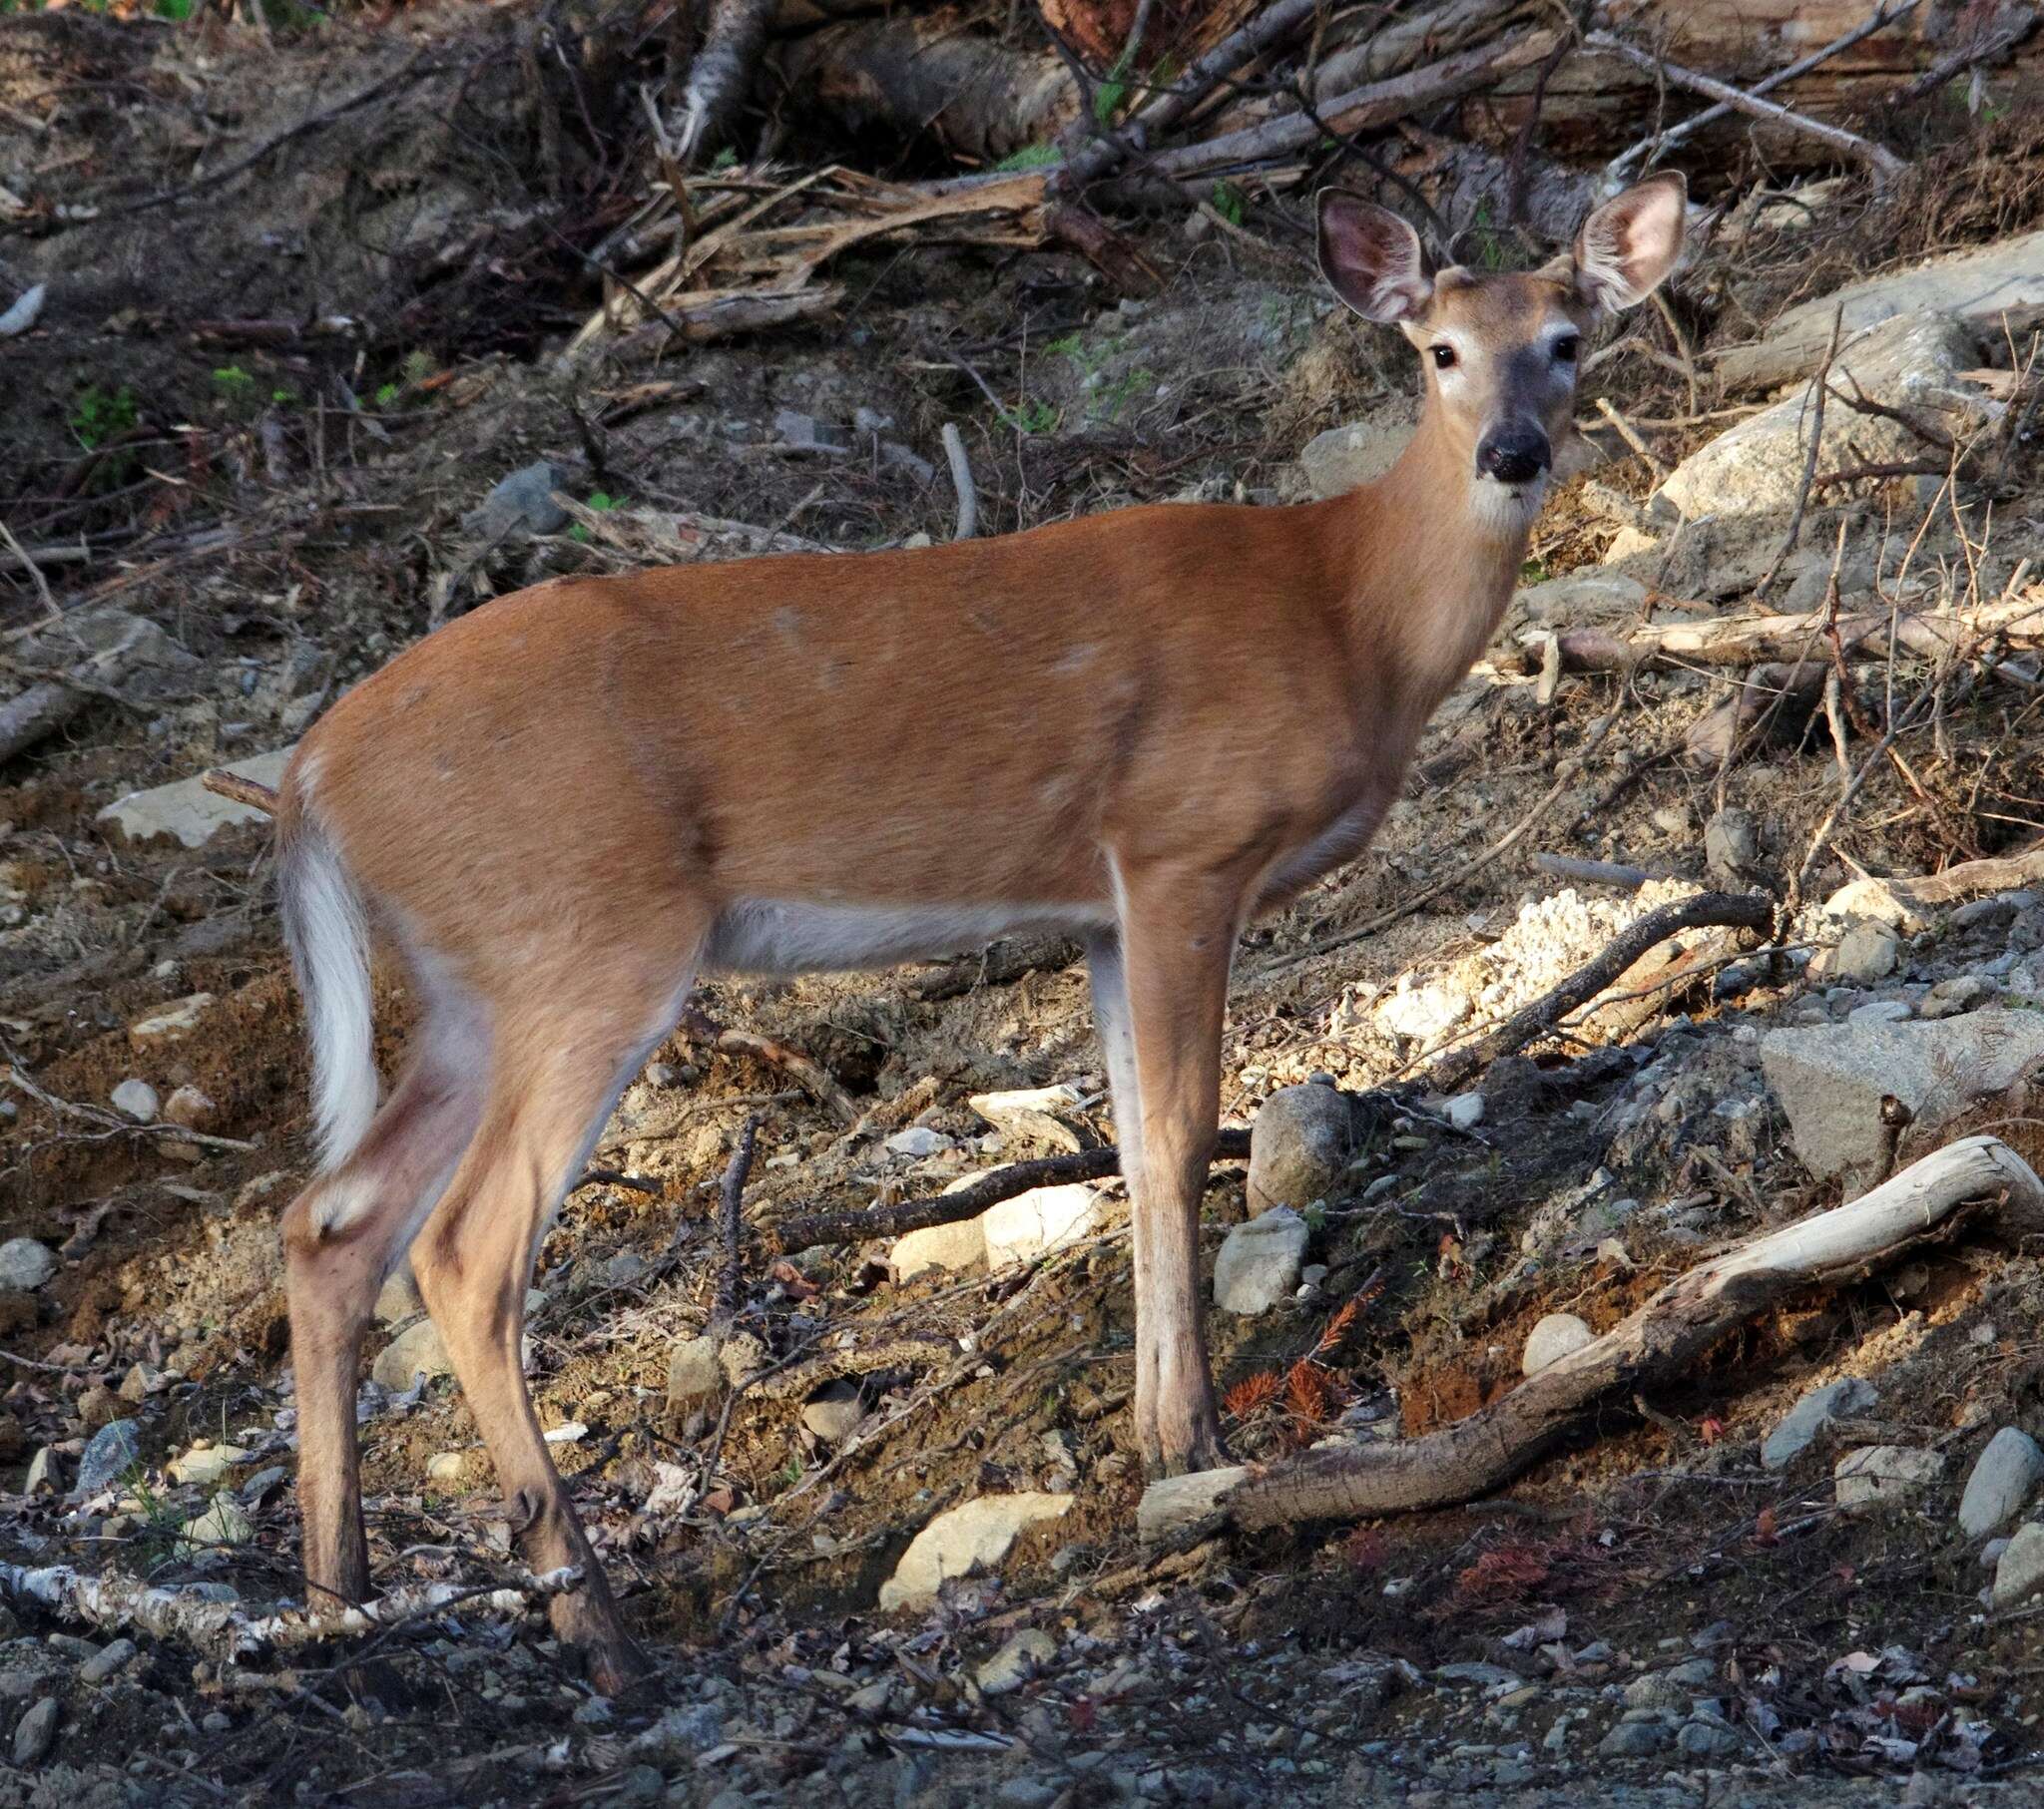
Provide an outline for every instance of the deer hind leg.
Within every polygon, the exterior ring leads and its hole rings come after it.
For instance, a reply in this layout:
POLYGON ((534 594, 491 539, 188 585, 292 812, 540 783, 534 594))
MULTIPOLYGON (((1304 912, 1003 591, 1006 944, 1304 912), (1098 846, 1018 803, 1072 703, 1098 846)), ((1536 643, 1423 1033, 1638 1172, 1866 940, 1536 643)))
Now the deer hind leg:
POLYGON ((311 1604, 362 1601, 368 1593, 367 1552, 361 1515, 355 1403, 360 1347, 379 1288, 439 1196, 481 1119, 485 1034, 479 1014, 451 990, 430 1001, 409 1065, 361 1142, 338 1167, 314 1180, 287 1209, 282 1225, 300 1450, 298 1472, 303 1559, 311 1604))
POLYGON ((539 1574, 574 1565, 584 1572, 579 1587, 554 1597, 549 1610, 557 1634, 584 1651, 597 1686, 614 1691, 641 1666, 543 1437, 522 1372, 523 1305, 540 1242, 623 1089, 679 1014, 694 969, 693 949, 660 964, 585 966, 550 978, 523 970, 517 1002, 507 1001, 497 1022, 489 1096, 480 1129, 437 1207, 412 1246, 413 1271, 492 1460, 527 1562, 539 1574))
MULTIPOLYGON (((1215 1467, 1226 1461, 1204 1339, 1198 1224, 1219 1112, 1221 1039, 1231 959, 1254 874, 1158 867, 1124 869, 1121 941, 1125 1001, 1139 1106, 1140 1163, 1130 1177, 1133 1212, 1137 1359, 1135 1406, 1139 1444, 1147 1472, 1156 1477, 1215 1467)), ((1115 1071, 1114 1042, 1109 1039, 1110 1072, 1115 1071)))

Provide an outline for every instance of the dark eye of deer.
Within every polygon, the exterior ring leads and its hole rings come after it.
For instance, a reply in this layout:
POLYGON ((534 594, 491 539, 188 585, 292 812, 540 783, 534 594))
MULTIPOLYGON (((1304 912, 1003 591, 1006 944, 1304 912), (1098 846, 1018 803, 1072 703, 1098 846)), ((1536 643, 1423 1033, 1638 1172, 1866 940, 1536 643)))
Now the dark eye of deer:
POLYGON ((1577 335, 1568 335, 1556 341, 1554 348, 1554 355, 1557 361, 1570 364, 1576 363, 1581 345, 1577 335))
POLYGON ((1436 368, 1444 370, 1453 367, 1457 361, 1457 356, 1452 346, 1445 344, 1436 344, 1431 350, 1436 368))

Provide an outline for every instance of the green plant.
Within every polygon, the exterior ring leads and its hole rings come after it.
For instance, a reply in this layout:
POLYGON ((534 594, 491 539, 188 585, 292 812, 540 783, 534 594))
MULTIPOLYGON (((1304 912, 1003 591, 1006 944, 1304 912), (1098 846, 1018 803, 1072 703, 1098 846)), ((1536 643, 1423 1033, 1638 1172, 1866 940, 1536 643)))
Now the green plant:
POLYGON ((1534 584, 1543 582, 1551 575, 1542 559, 1535 557, 1523 562, 1520 572, 1520 581, 1525 584, 1534 584))
POLYGON ((1024 398, 1016 408, 1005 411, 1005 423, 1023 435, 1053 432, 1061 422, 1061 411, 1048 403, 1036 398, 1024 398))
MULTIPOLYGON (((620 506, 617 499, 605 491, 594 491, 586 500, 585 507, 596 513, 612 512, 620 506)), ((569 538, 586 544, 592 538, 586 526, 578 522, 572 525, 568 531, 569 538)))
POLYGON ((723 172, 737 167, 738 157, 735 148, 727 146, 717 153, 710 166, 711 172, 723 172))
POLYGON ((139 404, 131 389, 125 384, 111 395, 94 385, 82 391, 73 407, 69 422, 73 434, 86 451, 95 450, 108 440, 133 429, 139 424, 139 404))
POLYGON ((379 408, 389 408, 398 401, 402 393, 402 385, 394 381, 388 381, 377 387, 373 398, 379 408))
POLYGON ((1156 373, 1139 365, 1101 392, 1093 410, 1096 417, 1111 423, 1117 421, 1124 409, 1143 391, 1156 386, 1156 373))
POLYGON ((1024 147, 997 162, 994 167, 996 172, 1005 173, 1019 172, 1055 166, 1062 162, 1062 153, 1054 144, 1040 143, 1024 147))
POLYGON ((1245 208, 1245 199, 1241 191, 1230 183, 1224 181, 1215 183, 1211 199, 1211 204, 1215 212, 1232 226, 1241 226, 1244 218, 1245 208))
POLYGON ((1506 267, 1506 254, 1503 240, 1493 226, 1493 219, 1488 201, 1479 202, 1472 221, 1470 229, 1477 248, 1476 264, 1487 270, 1498 270, 1506 267))

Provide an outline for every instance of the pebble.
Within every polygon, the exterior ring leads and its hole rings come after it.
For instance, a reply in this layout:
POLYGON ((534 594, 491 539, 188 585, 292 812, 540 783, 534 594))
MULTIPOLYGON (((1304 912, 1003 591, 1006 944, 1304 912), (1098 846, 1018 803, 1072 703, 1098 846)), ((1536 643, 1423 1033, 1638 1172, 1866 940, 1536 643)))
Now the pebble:
POLYGON ((140 1078, 128 1078, 115 1087, 110 1097, 115 1108, 137 1123, 148 1124, 156 1122, 161 1112, 161 1101, 156 1089, 140 1078))
POLYGON ((1879 920, 1861 919, 1849 925, 1837 944, 1823 956, 1822 977, 1829 983, 1844 985, 1872 985, 1894 972, 1899 960, 1899 937, 1893 928, 1879 920))
POLYGON ((164 1104, 162 1116, 166 1122, 191 1130, 209 1131, 218 1123, 220 1115, 216 1102, 200 1088, 188 1084, 175 1089, 164 1104))
POLYGON ((1466 1132, 1472 1130, 1483 1121, 1485 1114, 1485 1101, 1479 1092, 1468 1092, 1449 1098, 1442 1109, 1442 1115, 1453 1130, 1466 1132))
POLYGON ((1764 1467, 1774 1472, 1785 1468, 1809 1448, 1834 1420, 1870 1410, 1878 1400, 1877 1391, 1862 1378, 1846 1377, 1803 1394, 1763 1443, 1761 1455, 1764 1467))
POLYGON ((889 1153, 916 1159, 928 1157, 954 1147, 954 1139, 926 1127, 912 1126, 887 1136, 882 1145, 889 1153))
POLYGON ((1353 1149, 1353 1120, 1350 1100, 1333 1087, 1310 1082, 1273 1092, 1258 1111, 1252 1130, 1247 1198, 1250 1212, 1255 1216, 1282 1206, 1302 1210, 1334 1192, 1353 1149))
POLYGON ((20 1718, 14 1733, 13 1758, 16 1767, 39 1765, 49 1754, 55 1744, 60 1708, 57 1698, 45 1697, 38 1701, 20 1718))
POLYGON ((837 1444, 848 1438, 865 1417, 858 1386, 847 1380, 839 1380, 826 1385, 802 1407, 800 1418, 804 1427, 824 1443, 837 1444))
POLYGON ((1527 1338, 1522 1357, 1522 1374, 1529 1378, 1594 1341, 1595 1333, 1587 1323, 1576 1314, 1554 1313, 1545 1316, 1535 1324, 1527 1338))
POLYGON ((1015 1633, 990 1657, 977 1668, 974 1679, 983 1695, 996 1696, 1009 1693, 1020 1687, 1056 1658, 1057 1642, 1046 1632, 1033 1627, 1015 1633))
POLYGON ((73 1493, 80 1498, 91 1498, 111 1487, 140 1462, 139 1430, 131 1419, 117 1419, 101 1427, 88 1442, 81 1457, 73 1493))
POLYGON ((2019 1513, 2044 1476, 2044 1451, 2031 1436, 2014 1427, 2003 1427, 1987 1444, 1968 1477, 1958 1511, 1959 1524, 1968 1537, 1977 1538, 1996 1532, 2019 1513))
POLYGON ((1995 1567, 1992 1597, 1994 1606, 1998 1611, 2020 1604, 2044 1586, 2044 1525, 2032 1522, 2021 1526, 2009 1540, 1995 1567))
POLYGON ((139 1649, 135 1641, 126 1637, 119 1637, 97 1651, 81 1665, 79 1676, 80 1682, 97 1685, 109 1680, 135 1658, 139 1649))
POLYGON ((57 1257, 47 1246, 32 1238, 16 1237, 0 1243, 0 1287, 31 1291, 41 1288, 57 1270, 57 1257))
POLYGON ((715 1394, 723 1388, 725 1380, 715 1340, 706 1335, 680 1341, 671 1352, 668 1373, 668 1400, 670 1408, 680 1408, 715 1394))

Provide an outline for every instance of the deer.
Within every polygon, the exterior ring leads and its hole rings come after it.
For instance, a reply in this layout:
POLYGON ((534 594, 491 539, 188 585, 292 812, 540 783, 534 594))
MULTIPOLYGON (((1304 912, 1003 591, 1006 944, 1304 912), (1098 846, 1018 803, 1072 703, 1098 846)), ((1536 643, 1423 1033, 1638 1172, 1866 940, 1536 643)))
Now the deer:
POLYGON ((1226 1455, 1203 1335, 1199 1216, 1218 1125, 1226 995, 1240 932, 1363 850, 1405 781, 1423 725, 1497 630, 1572 417, 1584 346, 1601 320, 1645 299, 1680 259, 1687 203, 1681 176, 1659 174, 1590 212, 1570 249, 1531 272, 1430 269, 1417 232, 1399 217, 1339 188, 1315 197, 1317 268, 1362 320, 1397 327, 1418 353, 1424 400, 1409 444, 1380 480, 1329 500, 1286 506, 1145 505, 982 540, 858 554, 795 554, 537 584, 440 627, 340 698, 300 740, 275 794, 280 920, 305 1008, 319 1163, 281 1219, 300 1448, 297 1481, 308 1600, 369 1599, 355 1408, 360 1351, 380 1285, 407 1252, 535 1572, 576 1574, 547 1611, 600 1690, 623 1688, 643 1665, 539 1428, 520 1362, 525 1298, 540 1245, 624 1089, 676 1023, 700 974, 858 971, 942 956, 1022 929, 1082 940, 1133 1224, 1134 1440, 1152 1478, 1217 1467, 1226 1455), (375 948, 395 956, 417 1011, 401 1073, 380 1105, 370 981, 375 948))

